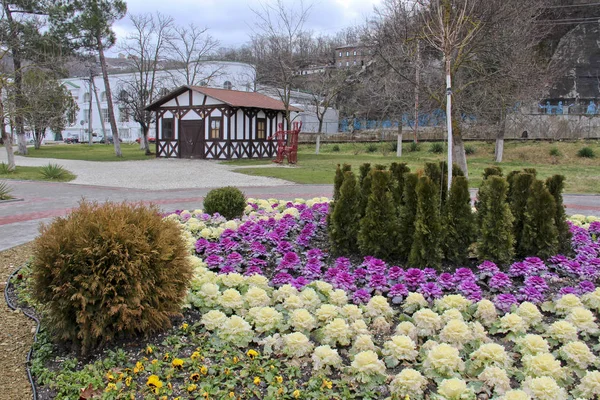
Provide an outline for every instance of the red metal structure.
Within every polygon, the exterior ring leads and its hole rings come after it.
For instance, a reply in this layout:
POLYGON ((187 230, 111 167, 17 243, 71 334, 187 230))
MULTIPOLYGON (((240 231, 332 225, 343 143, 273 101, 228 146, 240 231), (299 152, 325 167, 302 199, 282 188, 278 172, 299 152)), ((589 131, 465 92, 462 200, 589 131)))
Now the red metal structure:
MULTIPOLYGON (((278 163, 282 163, 285 157, 287 157, 288 164, 297 164, 298 137, 302 126, 302 122, 293 122, 292 130, 284 131, 283 128, 283 123, 278 123, 278 130, 275 134, 276 146, 276 159, 272 162, 278 163)), ((273 136, 268 139, 272 140, 273 136)))

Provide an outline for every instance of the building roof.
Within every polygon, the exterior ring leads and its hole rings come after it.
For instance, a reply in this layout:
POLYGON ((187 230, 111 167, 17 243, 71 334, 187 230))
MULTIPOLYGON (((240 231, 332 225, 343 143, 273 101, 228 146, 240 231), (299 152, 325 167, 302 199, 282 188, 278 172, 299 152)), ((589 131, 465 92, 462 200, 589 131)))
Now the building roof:
MULTIPOLYGON (((145 109, 150 110, 156 110, 163 104, 189 90, 197 92, 213 98, 222 102, 232 107, 239 107, 267 109, 281 111, 285 111, 284 102, 256 92, 247 92, 223 89, 212 88, 196 86, 182 86, 154 102, 145 109)), ((289 111, 301 112, 301 109, 290 105, 289 111)))

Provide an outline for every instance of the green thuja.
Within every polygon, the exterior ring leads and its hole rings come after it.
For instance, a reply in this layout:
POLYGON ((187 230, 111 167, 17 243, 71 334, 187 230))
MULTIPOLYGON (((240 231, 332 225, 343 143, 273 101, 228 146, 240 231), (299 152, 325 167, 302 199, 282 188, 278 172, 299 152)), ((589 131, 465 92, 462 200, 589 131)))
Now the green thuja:
POLYGON ((400 207, 403 202, 402 196, 404 187, 404 174, 410 172, 410 168, 407 167, 406 163, 395 163, 395 162, 390 165, 390 169, 394 183, 393 190, 393 196, 396 207, 400 207))
POLYGON ((508 187, 506 180, 498 176, 491 176, 484 181, 480 190, 481 195, 480 199, 484 198, 485 204, 482 208, 483 211, 477 210, 483 214, 479 216, 481 223, 477 251, 478 257, 481 261, 485 260, 489 260, 499 264, 509 264, 513 258, 514 254, 513 217, 506 198, 508 187))
POLYGON ((360 182, 360 199, 359 214, 362 218, 365 214, 370 194, 371 193, 372 179, 370 172, 371 170, 371 164, 363 164, 360 168, 360 173, 361 177, 360 182))
POLYGON ((507 196, 510 202, 513 196, 513 190, 516 176, 522 172, 515 169, 508 174, 506 178, 509 185, 507 196))
POLYGON ((503 176, 502 170, 500 167, 496 166, 491 166, 493 167, 488 167, 484 169, 483 176, 484 181, 486 179, 490 176, 503 176))
POLYGON ((542 181, 537 180, 533 183, 531 192, 527 202, 524 218, 523 233, 520 242, 517 242, 517 252, 524 257, 529 256, 535 256, 546 259, 556 254, 558 250, 558 231, 555 222, 554 217, 556 213, 556 203, 554 198, 542 181))
POLYGON ((572 251, 571 240, 572 235, 570 231, 568 223, 567 224, 565 209, 563 203, 563 198, 562 194, 564 187, 564 183, 565 177, 561 175, 554 175, 546 180, 546 186, 554 198, 556 206, 556 211, 554 215, 554 219, 558 232, 558 251, 562 254, 567 254, 572 251))
POLYGON ((534 178, 537 178, 537 170, 534 168, 525 168, 524 167, 523 172, 526 173, 530 174, 534 176, 534 178))
POLYGON ((397 216, 393 204, 392 194, 389 189, 391 176, 390 172, 378 170, 374 170, 369 174, 372 181, 372 188, 370 193, 366 210, 364 217, 360 221, 360 228, 358 236, 358 240, 359 248, 362 254, 388 259, 396 253, 397 245, 397 216))
POLYGON ((439 206, 439 189, 436 182, 426 176, 419 178, 416 190, 417 194, 417 210, 414 228, 414 235, 408 263, 410 266, 419 268, 426 267, 440 267, 443 255, 441 245, 442 227, 439 206))
POLYGON ((468 260, 469 252, 469 248, 476 239, 476 224, 475 217, 471 208, 471 201, 468 186, 468 180, 463 176, 458 176, 453 179, 449 196, 446 205, 445 214, 443 220, 444 241, 442 246, 445 260, 457 265, 465 264, 468 260))
POLYGON ((359 190, 356 177, 352 172, 346 172, 344 180, 340 190, 340 195, 336 203, 328 225, 329 236, 334 251, 338 254, 356 254, 358 250, 357 239, 358 232, 360 225, 359 207, 360 203, 359 190))
POLYGON ((335 202, 339 197, 340 193, 340 189, 343 183, 345 175, 345 171, 346 172, 351 170, 351 166, 347 164, 340 166, 340 164, 337 165, 335 176, 334 179, 334 186, 333 201, 335 202))
POLYGON ((440 201, 439 206, 444 204, 446 199, 447 193, 447 181, 446 170, 442 170, 441 165, 434 163, 426 163, 424 168, 424 172, 426 176, 430 178, 435 185, 438 194, 438 198, 440 201))
POLYGON ((418 202, 416 189, 418 181, 418 175, 414 173, 408 173, 404 175, 404 184, 402 204, 399 211, 398 242, 398 253, 401 260, 408 260, 413 241, 414 231, 414 225, 418 202))
POLYGON ((528 199, 530 198, 532 186, 535 180, 533 175, 526 173, 519 173, 513 177, 512 197, 509 200, 511 211, 514 218, 513 229, 517 252, 517 256, 522 257, 527 256, 523 252, 522 254, 520 244, 524 235, 525 213, 527 207, 528 199))
POLYGON ((363 163, 359 168, 359 179, 358 183, 361 188, 363 184, 363 182, 368 175, 371 169, 371 164, 369 163, 363 163))

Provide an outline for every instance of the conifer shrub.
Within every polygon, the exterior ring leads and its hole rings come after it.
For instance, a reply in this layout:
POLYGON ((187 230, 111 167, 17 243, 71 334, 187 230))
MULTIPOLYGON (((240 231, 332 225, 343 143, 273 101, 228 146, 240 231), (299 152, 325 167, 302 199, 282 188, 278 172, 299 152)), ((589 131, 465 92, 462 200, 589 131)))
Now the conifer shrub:
POLYGON ((43 307, 48 327, 57 339, 70 342, 85 353, 118 337, 159 332, 171 327, 170 318, 180 313, 192 274, 192 267, 188 258, 189 250, 178 222, 162 218, 156 206, 109 203, 102 204, 82 202, 79 208, 67 216, 42 227, 40 236, 35 240, 32 261, 33 296, 43 307))
POLYGON ((393 162, 390 166, 390 171, 392 175, 393 184, 392 191, 393 196, 396 207, 400 207, 403 202, 404 174, 410 172, 410 168, 408 167, 406 163, 399 163, 393 162))
POLYGON ((438 198, 442 207, 444 206, 447 196, 447 162, 441 162, 439 163, 426 163, 424 169, 424 174, 428 177, 434 182, 437 189, 438 194, 438 198))
POLYGON ((335 152, 340 152, 340 146, 336 144, 337 145, 332 146, 332 150, 330 151, 335 152))
POLYGON ((486 205, 478 209, 480 223, 479 234, 477 246, 477 255, 480 260, 490 260, 498 264, 506 265, 512 261, 514 253, 513 217, 507 201, 506 196, 508 189, 508 183, 504 178, 497 176, 489 176, 483 183, 480 189, 480 201, 482 198, 486 205))
POLYGON ((344 164, 341 167, 339 163, 337 166, 335 175, 334 180, 334 186, 333 201, 335 202, 339 197, 340 193, 340 189, 343 183, 344 177, 345 179, 345 172, 347 172, 351 170, 351 166, 348 164, 344 164))
POLYGON ((557 228, 558 236, 558 251, 562 254, 567 254, 572 251, 571 240, 572 235, 566 219, 566 214, 562 194, 564 187, 564 183, 565 177, 562 175, 554 175, 546 180, 546 186, 554 198, 556 207, 554 217, 555 224, 557 228))
POLYGON ((525 168, 524 167, 523 172, 526 173, 533 175, 535 179, 537 176, 537 170, 534 168, 525 168))
POLYGON ((513 181, 512 196, 509 201, 511 212, 514 218, 513 227, 513 232, 515 240, 517 252, 517 256, 522 257, 526 256, 520 251, 521 249, 520 244, 524 235, 525 215, 526 210, 531 191, 535 178, 533 175, 523 172, 514 176, 513 181))
POLYGON ((428 267, 438 268, 441 264, 443 254, 441 246, 442 228, 439 203, 439 189, 434 181, 425 175, 419 179, 416 189, 417 197, 417 210, 415 219, 413 240, 408 262, 410 266, 419 268, 428 267))
POLYGON ((490 176, 503 176, 502 170, 500 167, 496 166, 491 166, 493 167, 488 167, 484 169, 483 176, 484 181, 486 179, 490 176))
POLYGON ((363 163, 359 168, 359 176, 358 185, 362 187, 363 182, 368 175, 371 169, 371 164, 369 163, 363 163))
POLYGON ((517 253, 523 255, 523 257, 532 256, 536 256, 545 259, 557 254, 558 249, 558 231, 556 226, 554 217, 556 213, 556 203, 554 198, 542 181, 537 180, 533 183, 529 199, 528 197, 523 228, 523 233, 517 245, 517 253))
POLYGON ((445 214, 443 218, 443 225, 444 239, 442 245, 445 260, 458 265, 468 262, 469 248, 476 240, 476 224, 475 217, 471 208, 471 202, 467 179, 461 175, 453 179, 449 196, 446 205, 445 214))
POLYGON ((369 175, 372 181, 372 185, 364 217, 360 221, 360 229, 358 235, 358 242, 359 248, 362 253, 385 259, 388 259, 397 252, 397 233, 398 224, 396 212, 393 205, 393 200, 390 188, 391 173, 388 171, 383 171, 374 169, 369 175))
POLYGON ((404 176, 404 186, 402 199, 402 204, 399 210, 398 245, 398 257, 403 260, 408 260, 413 242, 415 217, 416 217, 418 200, 416 189, 419 178, 416 173, 406 173, 404 176))
POLYGON ((513 194, 512 195, 513 191, 515 177, 522 171, 514 170, 507 174, 506 178, 509 185, 508 193, 507 194, 507 198, 509 199, 509 203, 511 201, 513 194))
POLYGON ((218 213, 229 220, 237 218, 241 218, 247 205, 246 199, 243 193, 236 187, 223 187, 209 191, 203 202, 204 206, 204 211, 209 214, 218 213))
POLYGON ((363 164, 360 168, 360 174, 362 178, 360 181, 360 199, 359 214, 361 218, 365 215, 369 197, 371 193, 372 179, 371 172, 371 164, 363 164))
POLYGON ((329 237, 334 251, 339 254, 354 254, 358 252, 358 248, 357 239, 360 226, 360 216, 359 212, 360 200, 360 193, 356 177, 353 172, 345 172, 345 177, 340 191, 340 195, 331 214, 330 220, 328 224, 329 237))

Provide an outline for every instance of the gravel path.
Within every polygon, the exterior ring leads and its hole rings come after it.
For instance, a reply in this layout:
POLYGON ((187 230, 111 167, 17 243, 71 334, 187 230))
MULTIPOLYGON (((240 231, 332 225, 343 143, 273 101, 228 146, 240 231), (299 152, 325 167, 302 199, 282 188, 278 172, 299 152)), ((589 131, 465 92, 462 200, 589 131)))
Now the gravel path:
MULTIPOLYGON (((155 190, 168 189, 201 188, 209 188, 223 186, 280 186, 294 184, 284 180, 273 178, 246 175, 234 172, 235 168, 231 166, 210 160, 164 159, 163 158, 139 161, 105 162, 36 158, 29 158, 16 155, 15 159, 17 166, 42 166, 52 163, 61 165, 76 175, 76 180, 69 182, 73 184, 140 189, 151 189, 155 190)), ((0 162, 6 162, 7 158, 5 149, 0 149, 0 162)))

